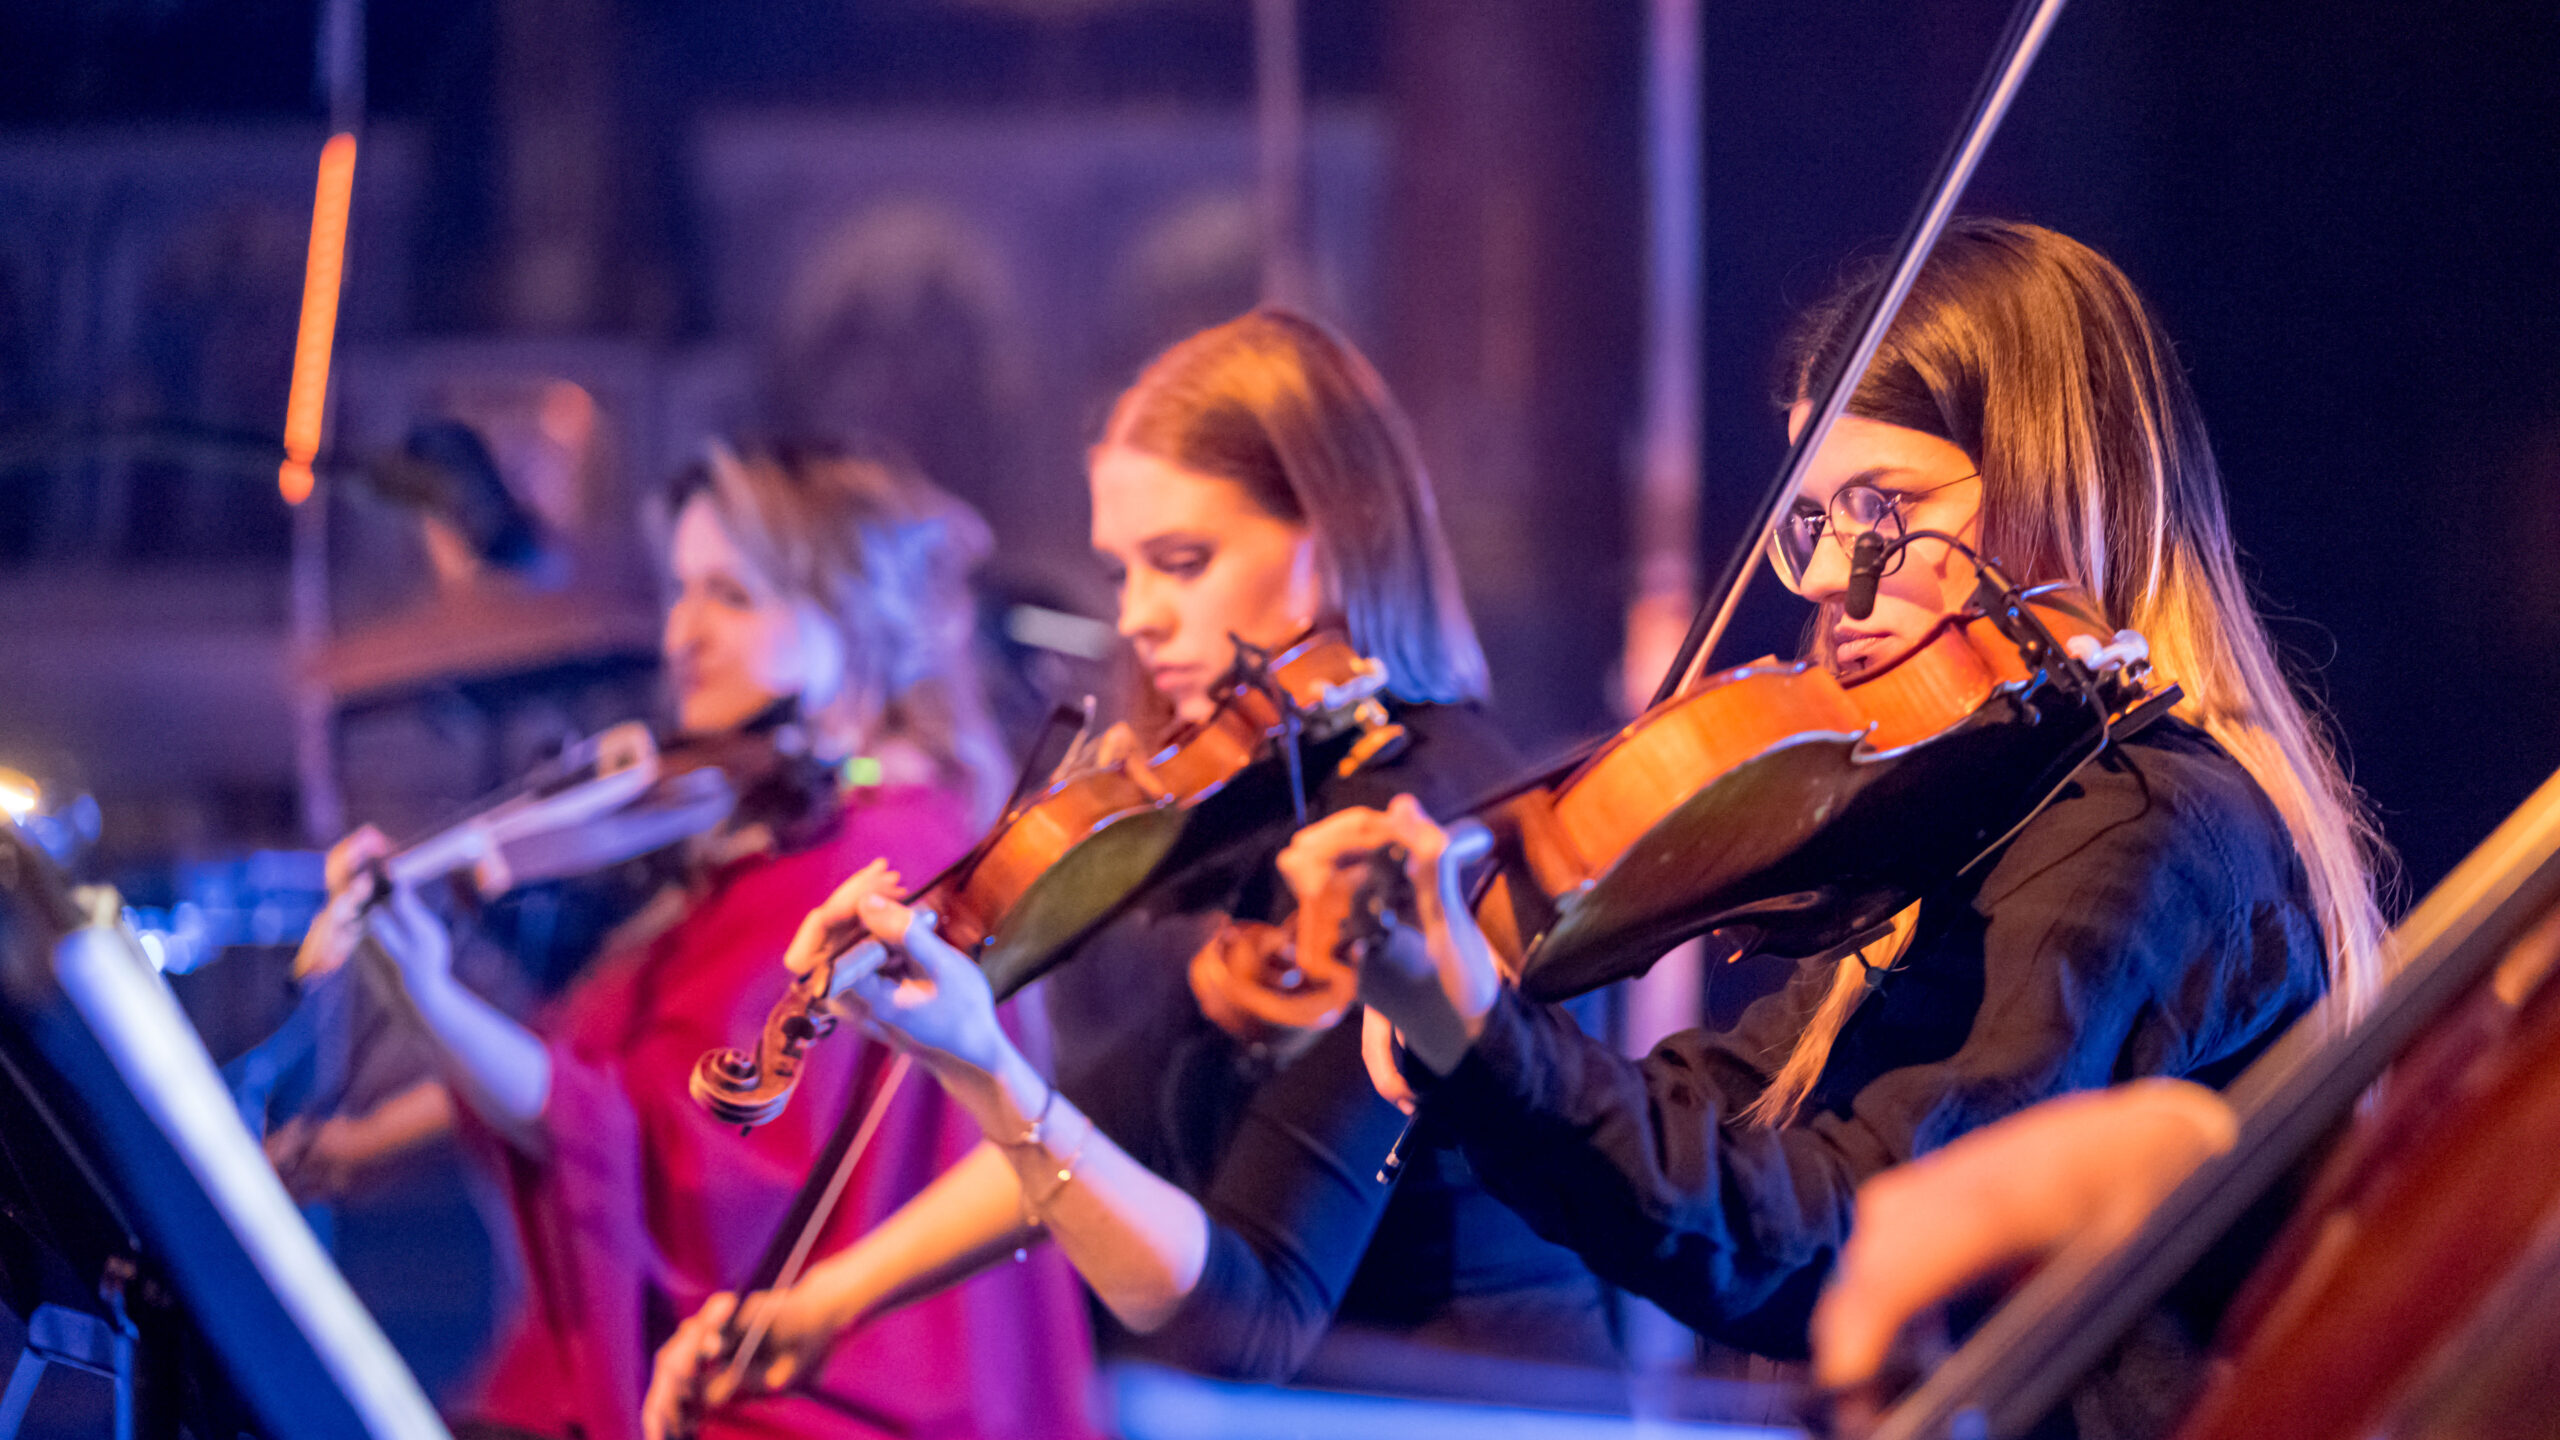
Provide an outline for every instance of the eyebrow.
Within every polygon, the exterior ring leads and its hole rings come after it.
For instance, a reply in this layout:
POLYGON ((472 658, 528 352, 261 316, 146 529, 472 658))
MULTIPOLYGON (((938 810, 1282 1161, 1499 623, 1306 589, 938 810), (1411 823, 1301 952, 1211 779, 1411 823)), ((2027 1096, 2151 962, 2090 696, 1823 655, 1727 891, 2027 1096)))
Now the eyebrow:
MULTIPOLYGON (((1835 489, 1844 489, 1854 485, 1866 485, 1872 488, 1887 488, 1877 483, 1883 476, 1916 474, 1912 467, 1900 466, 1873 466, 1845 478, 1835 489)), ((1794 503, 1802 505, 1813 505, 1812 501, 1799 490, 1794 503)))

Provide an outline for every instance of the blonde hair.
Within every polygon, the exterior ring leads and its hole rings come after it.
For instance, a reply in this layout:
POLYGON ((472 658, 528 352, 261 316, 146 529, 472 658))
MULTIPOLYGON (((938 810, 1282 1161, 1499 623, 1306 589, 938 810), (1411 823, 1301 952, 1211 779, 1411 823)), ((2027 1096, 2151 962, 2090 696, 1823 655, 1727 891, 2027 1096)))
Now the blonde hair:
POLYGON ((710 504, 734 543, 765 578, 789 597, 811 603, 837 635, 845 658, 844 691, 867 743, 898 740, 931 759, 942 781, 967 795, 975 818, 990 822, 1005 799, 1011 770, 988 707, 974 651, 975 603, 968 577, 991 549, 991 534, 977 513, 900 462, 828 446, 783 443, 732 447, 714 442, 703 462, 680 475, 667 496, 670 516, 697 497, 710 504))
POLYGON ((1265 306, 1180 341, 1150 362, 1114 405, 1098 447, 1125 446, 1176 466, 1236 482, 1269 515, 1308 527, 1314 538, 1328 621, 1342 625, 1355 649, 1386 664, 1391 692, 1408 701, 1450 702, 1483 699, 1488 688, 1486 667, 1442 529, 1431 482, 1408 422, 1382 379, 1350 343, 1319 322, 1288 310, 1265 306))
MULTIPOLYGON (((2097 598, 2110 624, 2142 632, 2158 670, 2185 689, 2177 714, 2208 733, 2268 795, 2303 861, 2333 988, 2351 1015, 2368 1006, 2384 981, 2383 925, 2374 876, 2388 855, 2362 798, 2346 777, 2320 722, 2293 690, 2257 614, 2236 560, 2218 469, 2189 384, 2156 320, 2123 272, 2095 251, 2054 231, 2019 223, 1970 218, 1953 224, 1939 243, 1848 406, 1851 414, 1936 435, 1962 448, 1983 476, 1982 531, 1985 549, 2023 577, 2071 582, 2097 598)), ((1793 1118, 1863 990, 1872 955, 1850 958, 1774 1083, 1751 1112, 1772 1124, 1793 1118)), ((1794 404, 1847 347, 1851 323, 1882 271, 1860 277, 1807 317, 1790 347, 1782 402, 1794 404)), ((1827 649, 1829 614, 1817 620, 1815 650, 1827 649)))

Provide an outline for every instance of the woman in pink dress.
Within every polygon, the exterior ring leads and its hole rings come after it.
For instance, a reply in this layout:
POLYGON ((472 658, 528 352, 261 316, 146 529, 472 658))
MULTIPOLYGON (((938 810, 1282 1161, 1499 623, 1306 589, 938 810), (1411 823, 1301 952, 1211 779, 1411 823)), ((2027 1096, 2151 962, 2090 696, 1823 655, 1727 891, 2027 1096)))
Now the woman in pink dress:
MULTIPOLYGON (((868 1045, 850 1035, 813 1050, 799 1093, 776 1121, 743 1135, 695 1106, 686 1079, 703 1049, 748 1040, 777 996, 778 961, 800 919, 846 877, 877 858, 908 874, 931 874, 961 854, 1001 798, 1003 761, 970 665, 967 572, 987 543, 978 517, 909 474, 841 454, 778 449, 738 456, 718 448, 672 492, 672 601, 662 642, 679 724, 688 735, 771 729, 787 755, 780 778, 751 785, 729 827, 697 845, 690 883, 653 934, 616 948, 531 1031, 453 979, 447 935, 414 894, 394 893, 369 924, 398 964, 407 999, 437 1049, 466 1145, 491 1166, 510 1202, 531 1279, 523 1312, 505 1330, 465 1427, 578 1440, 637 1438, 650 1351, 707 1296, 745 1281, 866 1072, 868 1045)), ((908 1307, 836 1351, 802 1391, 726 1408, 706 1421, 707 1436, 1082 1437, 1090 1339, 1070 1273, 1044 1253, 908 1307)), ((858 1236, 973 1148, 977 1126, 933 1086, 913 1085, 899 1093, 820 1241, 820 1254, 858 1236)), ((323 968, 348 954, 385 840, 368 827, 331 852, 332 901, 310 949, 323 968)))

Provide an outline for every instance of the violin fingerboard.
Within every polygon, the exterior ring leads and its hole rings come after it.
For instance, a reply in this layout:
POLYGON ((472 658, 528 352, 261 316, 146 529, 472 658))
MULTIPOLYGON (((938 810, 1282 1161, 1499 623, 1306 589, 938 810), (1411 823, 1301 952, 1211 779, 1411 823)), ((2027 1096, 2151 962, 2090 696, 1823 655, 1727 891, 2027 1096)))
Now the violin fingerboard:
POLYGON ((1410 855, 1401 845, 1391 844, 1371 853, 1367 858, 1336 948, 1337 958, 1356 966, 1384 947, 1396 929, 1416 924, 1416 897, 1406 868, 1410 855))

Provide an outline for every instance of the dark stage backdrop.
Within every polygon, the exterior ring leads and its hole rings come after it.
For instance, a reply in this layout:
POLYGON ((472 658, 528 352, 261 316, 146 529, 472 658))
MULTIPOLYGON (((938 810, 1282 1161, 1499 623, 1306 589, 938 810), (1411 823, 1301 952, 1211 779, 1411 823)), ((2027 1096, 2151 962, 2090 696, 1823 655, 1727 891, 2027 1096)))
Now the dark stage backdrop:
MULTIPOLYGON (((2071 7, 1977 181, 1969 209, 2048 223, 2118 259, 2157 304, 2199 391, 2227 475, 2235 527, 2284 650, 2328 707, 2404 864, 2407 898, 2433 883, 2560 762, 2560 350, 2560 9, 2529 3, 2416 6, 2384 0, 2237 5, 2206 0, 2080 0, 2071 7)), ((1707 552, 1719 564, 1747 502, 1781 455, 1769 359, 1787 314, 1826 291, 1843 255, 1889 245, 1961 114, 2009 8, 1998 0, 1795 0, 1795 4, 1706 4, 1707 552)), ((1789 647, 1802 609, 1764 585, 1731 654, 1789 647)))

